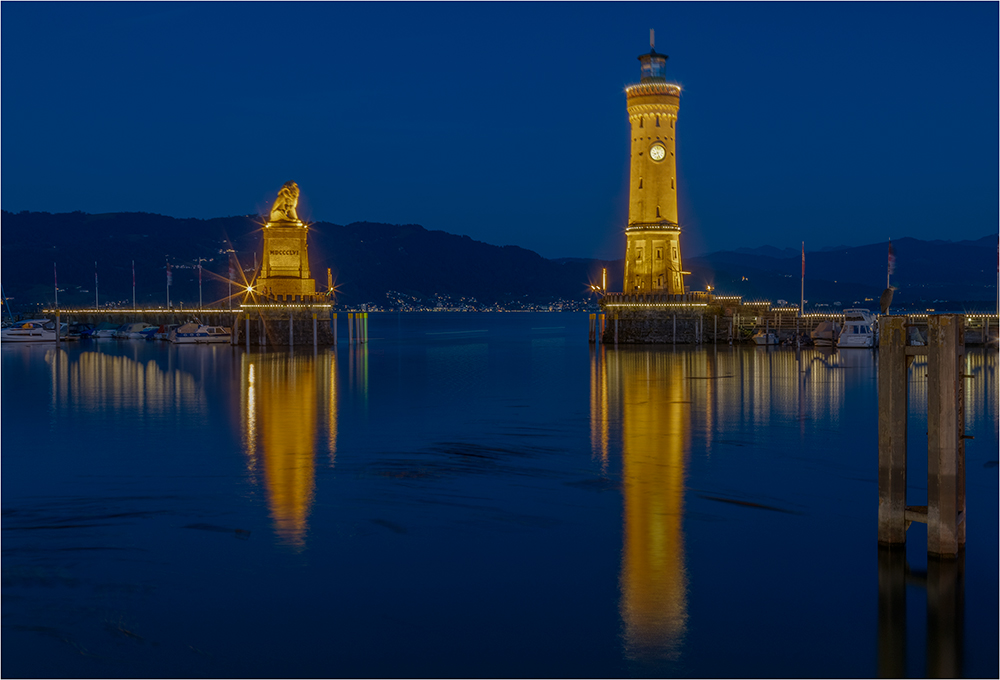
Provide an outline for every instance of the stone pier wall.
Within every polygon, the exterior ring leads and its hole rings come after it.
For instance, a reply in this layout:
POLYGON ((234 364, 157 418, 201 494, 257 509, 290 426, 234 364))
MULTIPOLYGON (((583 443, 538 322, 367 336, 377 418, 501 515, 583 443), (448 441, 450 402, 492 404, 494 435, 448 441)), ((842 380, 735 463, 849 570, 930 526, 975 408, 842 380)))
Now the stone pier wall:
MULTIPOLYGON (((255 310, 249 312, 249 337, 251 346, 266 346, 287 347, 292 343, 296 346, 311 346, 313 342, 313 312, 308 310, 297 310, 290 313, 279 309, 265 311, 255 310), (291 338, 289 331, 290 324, 292 328, 291 338)), ((317 317, 315 321, 316 341, 319 346, 331 346, 335 343, 329 312, 325 310, 316 311, 317 317)), ((241 315, 234 330, 236 334, 236 344, 245 345, 247 341, 247 317, 241 315)), ((338 318, 340 329, 346 339, 347 332, 346 318, 338 318)), ((346 317, 346 313, 339 316, 346 317)))
POLYGON ((668 310, 657 309, 641 310, 631 310, 625 309, 614 312, 608 312, 602 342, 613 344, 615 340, 616 316, 617 318, 617 342, 621 344, 652 344, 657 343, 676 344, 729 343, 732 317, 723 316, 720 307, 708 307, 701 311, 692 311, 688 309, 668 310))

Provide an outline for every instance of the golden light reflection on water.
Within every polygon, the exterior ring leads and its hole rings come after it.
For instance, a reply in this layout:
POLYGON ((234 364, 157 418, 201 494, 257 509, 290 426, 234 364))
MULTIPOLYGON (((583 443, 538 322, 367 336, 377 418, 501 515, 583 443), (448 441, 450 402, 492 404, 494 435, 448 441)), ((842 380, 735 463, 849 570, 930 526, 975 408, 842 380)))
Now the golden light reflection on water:
POLYGON ((331 353, 315 354, 262 353, 242 355, 242 394, 241 423, 248 468, 262 476, 273 527, 281 542, 299 548, 305 547, 308 531, 308 518, 314 498, 315 484, 316 442, 325 442, 331 466, 335 460, 337 429, 337 380, 335 355, 331 353))
POLYGON ((682 355, 637 349, 606 352, 600 365, 603 375, 597 381, 620 407, 622 447, 622 481, 624 509, 624 541, 620 579, 620 612, 623 622, 626 653, 631 658, 671 658, 678 655, 687 627, 687 574, 685 569, 682 525, 685 470, 690 438, 690 400, 687 393, 682 355))
POLYGON ((623 537, 619 604, 626 654, 632 659, 678 658, 687 629, 689 576, 685 564, 683 523, 685 479, 693 431, 697 428, 705 442, 704 455, 711 455, 712 443, 730 431, 762 428, 797 421, 802 429, 807 419, 836 423, 843 405, 848 380, 874 380, 874 353, 867 351, 835 353, 821 350, 779 351, 752 348, 684 350, 624 347, 611 350, 599 345, 592 356, 590 405, 592 455, 607 464, 609 444, 620 434, 622 455, 623 537))
POLYGON ((129 357, 98 352, 79 352, 72 361, 65 350, 52 348, 45 351, 45 362, 51 366, 51 397, 54 404, 80 413, 119 412, 142 416, 172 414, 190 416, 203 414, 206 403, 205 393, 192 374, 175 369, 164 370, 153 360, 144 362, 129 357))

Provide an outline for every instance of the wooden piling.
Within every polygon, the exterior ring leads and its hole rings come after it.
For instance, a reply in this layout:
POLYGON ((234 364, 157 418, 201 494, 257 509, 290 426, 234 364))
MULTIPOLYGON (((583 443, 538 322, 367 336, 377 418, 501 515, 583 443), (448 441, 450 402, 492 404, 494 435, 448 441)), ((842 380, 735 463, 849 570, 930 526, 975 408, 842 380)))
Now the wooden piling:
POLYGON ((956 678, 963 677, 962 663, 964 630, 964 553, 958 553, 957 559, 927 558, 927 677, 938 678, 956 678))
POLYGON ((589 344, 595 344, 596 338, 595 326, 596 324, 596 314, 590 314, 589 319, 588 338, 589 344))
POLYGON ((907 570, 905 546, 880 546, 878 548, 878 601, 877 616, 878 638, 877 650, 878 660, 878 678, 906 678, 906 574, 907 570))
POLYGON ((953 558, 964 545, 965 533, 964 435, 964 318, 960 315, 933 315, 928 318, 928 502, 927 514, 928 534, 928 553, 953 558))
POLYGON ((906 459, 908 392, 907 368, 912 359, 906 356, 906 319, 902 317, 883 317, 885 322, 880 339, 878 372, 879 432, 878 450, 879 460, 878 488, 879 492, 878 521, 878 542, 883 545, 904 545, 906 528, 906 459))
POLYGON ((353 345, 353 321, 354 313, 348 313, 347 318, 347 324, 349 340, 349 345, 353 345))

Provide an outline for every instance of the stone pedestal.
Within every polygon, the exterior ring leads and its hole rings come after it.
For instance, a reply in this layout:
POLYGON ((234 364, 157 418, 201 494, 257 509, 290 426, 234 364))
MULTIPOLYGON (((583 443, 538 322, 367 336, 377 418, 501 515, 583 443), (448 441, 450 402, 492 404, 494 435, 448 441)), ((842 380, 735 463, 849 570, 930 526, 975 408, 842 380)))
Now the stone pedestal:
POLYGON ((307 245, 308 227, 298 220, 281 220, 268 222, 264 229, 264 241, 262 265, 260 274, 256 279, 255 290, 258 294, 274 300, 281 300, 286 302, 311 300, 316 294, 315 281, 310 276, 307 245))

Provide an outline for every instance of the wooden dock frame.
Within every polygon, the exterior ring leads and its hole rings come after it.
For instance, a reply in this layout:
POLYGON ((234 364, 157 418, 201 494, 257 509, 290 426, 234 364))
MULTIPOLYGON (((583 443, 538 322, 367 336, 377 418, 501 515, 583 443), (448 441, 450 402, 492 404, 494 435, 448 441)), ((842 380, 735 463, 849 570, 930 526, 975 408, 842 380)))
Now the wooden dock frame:
POLYGON ((907 346, 908 325, 905 317, 884 317, 881 326, 878 381, 879 407, 879 477, 878 543, 884 546, 905 545, 906 532, 912 521, 927 524, 929 556, 955 559, 964 548, 966 531, 964 424, 964 315, 942 314, 928 317, 928 341, 926 346, 907 346), (908 369, 915 355, 928 355, 928 506, 906 506, 906 470, 908 386, 908 369))

